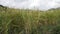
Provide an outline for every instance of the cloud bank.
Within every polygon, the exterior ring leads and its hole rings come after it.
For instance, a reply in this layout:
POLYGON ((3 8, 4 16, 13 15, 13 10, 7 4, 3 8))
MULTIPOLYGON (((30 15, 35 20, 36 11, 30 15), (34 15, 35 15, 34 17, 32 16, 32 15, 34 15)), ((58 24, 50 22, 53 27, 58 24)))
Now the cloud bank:
POLYGON ((27 8, 32 9, 36 8, 37 9, 41 9, 46 10, 51 8, 55 8, 60 7, 60 0, 0 0, 0 4, 4 5, 5 6, 16 8, 25 8, 26 9, 27 8))

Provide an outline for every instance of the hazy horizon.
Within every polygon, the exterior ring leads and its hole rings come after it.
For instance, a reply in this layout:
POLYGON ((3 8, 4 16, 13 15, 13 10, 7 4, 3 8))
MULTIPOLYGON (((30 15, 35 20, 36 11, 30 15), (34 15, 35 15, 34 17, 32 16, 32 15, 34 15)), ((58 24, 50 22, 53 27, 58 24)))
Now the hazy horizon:
POLYGON ((33 9, 34 8, 39 9, 43 10, 41 9, 46 10, 51 8, 55 8, 60 7, 60 0, 0 0, 0 4, 4 5, 5 6, 16 8, 26 8, 33 9))

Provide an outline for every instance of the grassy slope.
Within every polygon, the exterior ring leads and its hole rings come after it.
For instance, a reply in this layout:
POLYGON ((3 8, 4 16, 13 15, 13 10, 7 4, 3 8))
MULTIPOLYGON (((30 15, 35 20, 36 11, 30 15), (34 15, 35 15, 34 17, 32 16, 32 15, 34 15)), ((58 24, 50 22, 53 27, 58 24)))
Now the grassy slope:
POLYGON ((60 10, 56 9, 58 10, 51 10, 44 12, 39 11, 37 10, 38 11, 34 10, 24 10, 20 9, 22 10, 10 8, 6 9, 1 8, 3 9, 0 8, 0 34, 56 34, 58 30, 58 34, 59 34, 60 28, 59 30, 60 26, 60 10), (55 30, 54 31, 54 29, 55 29, 55 30), (56 29, 57 29, 57 30, 56 31, 56 29))

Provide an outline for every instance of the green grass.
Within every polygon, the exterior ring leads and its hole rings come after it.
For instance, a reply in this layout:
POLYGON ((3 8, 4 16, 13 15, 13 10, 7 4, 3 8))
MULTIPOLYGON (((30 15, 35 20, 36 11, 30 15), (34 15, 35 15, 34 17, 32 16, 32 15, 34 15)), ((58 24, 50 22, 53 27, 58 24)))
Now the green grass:
POLYGON ((38 11, 34 10, 28 10, 20 9, 22 10, 10 8, 6 9, 1 8, 3 9, 2 11, 0 8, 0 34, 58 34, 60 33, 60 10, 56 9, 58 10, 49 10, 44 12, 42 11, 36 10, 38 11), (5 10, 6 10, 6 11, 5 12, 5 10), (59 33, 57 33, 57 32, 58 32, 59 33))

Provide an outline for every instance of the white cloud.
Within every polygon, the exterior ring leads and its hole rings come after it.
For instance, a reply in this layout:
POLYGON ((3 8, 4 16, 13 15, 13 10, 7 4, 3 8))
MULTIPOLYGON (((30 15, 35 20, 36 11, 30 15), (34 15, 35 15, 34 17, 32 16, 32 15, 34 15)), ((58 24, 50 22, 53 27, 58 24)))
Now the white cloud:
POLYGON ((35 7, 35 8, 44 9, 48 9, 53 8, 60 7, 60 0, 0 0, 0 4, 11 7, 20 8, 30 8, 31 9, 35 7))

